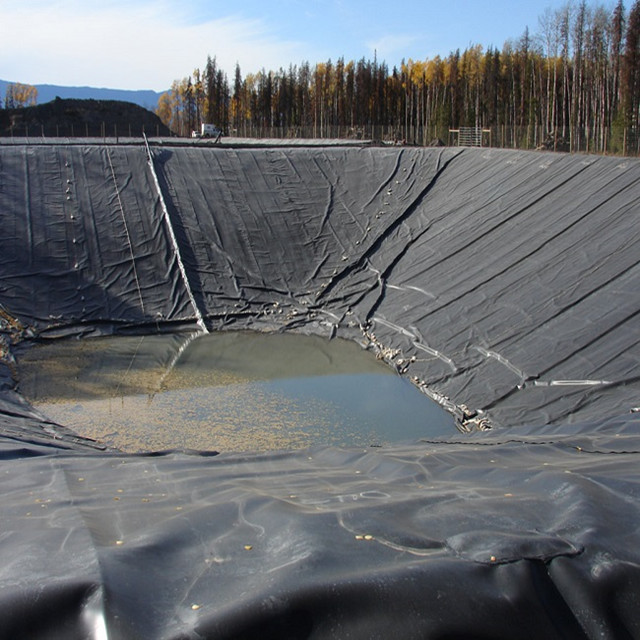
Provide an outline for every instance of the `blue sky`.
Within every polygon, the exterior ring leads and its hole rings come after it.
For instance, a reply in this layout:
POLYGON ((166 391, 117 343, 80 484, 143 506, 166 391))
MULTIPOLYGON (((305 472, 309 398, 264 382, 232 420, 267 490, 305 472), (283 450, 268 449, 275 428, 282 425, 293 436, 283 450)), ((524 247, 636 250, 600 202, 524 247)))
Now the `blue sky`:
MULTIPOLYGON (((477 44, 501 48, 506 39, 517 39, 528 26, 532 34, 538 31, 538 18, 546 8, 554 10, 566 4, 566 0, 449 0, 244 0, 240 2, 189 0, 0 0, 0 79, 35 84, 73 85, 127 89, 168 90, 173 80, 189 75, 196 67, 203 68, 208 55, 214 56, 231 79, 237 61, 243 74, 284 67, 306 61, 313 63, 343 57, 347 60, 373 59, 374 52, 392 68, 404 59, 422 60, 477 44)), ((614 0, 602 2, 609 8, 614 0)))

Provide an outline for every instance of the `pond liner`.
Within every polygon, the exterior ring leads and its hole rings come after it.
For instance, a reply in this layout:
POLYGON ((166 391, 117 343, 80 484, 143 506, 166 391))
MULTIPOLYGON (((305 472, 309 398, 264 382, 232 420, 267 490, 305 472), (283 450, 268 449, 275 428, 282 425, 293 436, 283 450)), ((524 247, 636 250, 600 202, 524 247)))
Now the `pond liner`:
POLYGON ((3 482, 0 588, 0 637, 99 638, 401 637, 406 638, 630 638, 640 636, 639 507, 638 326, 640 162, 627 159, 484 149, 168 147, 150 142, 149 151, 142 145, 0 145, 0 348, 0 472, 3 482), (357 340, 454 413, 463 432, 428 441, 366 449, 312 448, 298 451, 230 453, 172 451, 130 456, 105 449, 48 420, 23 400, 13 364, 14 351, 37 339, 128 331, 148 332, 197 323, 196 306, 208 330, 292 331, 357 340))

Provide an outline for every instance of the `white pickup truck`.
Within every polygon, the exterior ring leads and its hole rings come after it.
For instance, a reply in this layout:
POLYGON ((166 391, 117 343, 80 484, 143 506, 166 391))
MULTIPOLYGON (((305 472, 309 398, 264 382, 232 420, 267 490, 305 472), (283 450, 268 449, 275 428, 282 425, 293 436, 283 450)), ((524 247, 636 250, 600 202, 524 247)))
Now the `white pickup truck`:
POLYGON ((203 123, 200 131, 192 131, 192 138, 217 138, 222 137, 223 133, 221 129, 215 125, 211 124, 207 124, 203 123))

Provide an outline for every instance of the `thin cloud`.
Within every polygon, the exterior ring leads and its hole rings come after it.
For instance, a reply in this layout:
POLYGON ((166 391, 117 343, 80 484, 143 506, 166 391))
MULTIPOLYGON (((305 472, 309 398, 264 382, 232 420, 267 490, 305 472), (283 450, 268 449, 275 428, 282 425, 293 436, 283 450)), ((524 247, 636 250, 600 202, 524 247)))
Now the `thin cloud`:
POLYGON ((389 58, 395 58, 396 54, 404 52, 410 49, 412 45, 419 41, 419 37, 415 35, 401 34, 403 35, 386 35, 376 40, 366 42, 371 54, 376 53, 379 60, 383 60, 389 58))
POLYGON ((165 2, 135 4, 114 0, 90 7, 75 0, 47 3, 36 0, 28 0, 14 7, 13 3, 1 2, 2 19, 0 29, 0 78, 35 84, 45 82, 52 84, 103 86, 128 89, 151 88, 157 90, 169 89, 172 81, 190 74, 196 67, 203 68, 208 55, 215 56, 219 66, 231 75, 237 61, 244 73, 283 66, 300 55, 301 43, 278 40, 263 21, 246 19, 237 15, 222 17, 198 23, 190 23, 187 7, 182 12, 165 2))

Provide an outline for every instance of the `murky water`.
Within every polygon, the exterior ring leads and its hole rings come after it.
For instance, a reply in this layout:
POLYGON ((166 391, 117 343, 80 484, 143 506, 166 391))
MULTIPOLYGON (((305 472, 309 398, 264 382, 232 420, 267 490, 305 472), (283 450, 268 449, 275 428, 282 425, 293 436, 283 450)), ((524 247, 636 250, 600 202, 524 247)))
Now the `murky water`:
POLYGON ((202 336, 179 334, 56 341, 34 346, 19 356, 20 392, 51 419, 83 435, 128 452, 181 448, 224 451, 264 450, 299 448, 317 444, 344 446, 369 446, 455 433, 453 419, 442 408, 353 342, 298 335, 221 332, 202 336))

